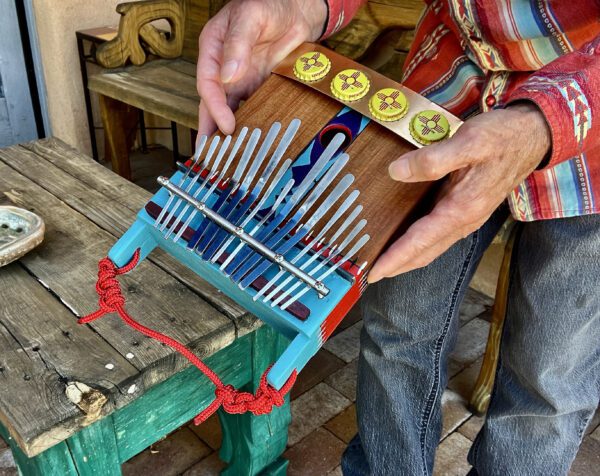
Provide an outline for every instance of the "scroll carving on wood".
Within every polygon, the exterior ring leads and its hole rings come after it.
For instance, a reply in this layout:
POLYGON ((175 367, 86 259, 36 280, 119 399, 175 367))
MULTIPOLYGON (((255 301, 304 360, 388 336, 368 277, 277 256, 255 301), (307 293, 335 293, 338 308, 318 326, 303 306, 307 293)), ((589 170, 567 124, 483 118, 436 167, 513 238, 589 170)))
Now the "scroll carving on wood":
POLYGON ((178 0, 148 0, 146 1, 125 3, 117 5, 117 12, 122 15, 117 37, 99 47, 96 54, 96 59, 104 68, 114 68, 123 66, 129 61, 135 65, 141 65, 146 61, 148 52, 163 58, 176 58, 180 56, 183 48, 185 19, 185 4, 178 0), (157 20, 166 20, 169 24, 172 31, 168 35, 149 23, 157 20))

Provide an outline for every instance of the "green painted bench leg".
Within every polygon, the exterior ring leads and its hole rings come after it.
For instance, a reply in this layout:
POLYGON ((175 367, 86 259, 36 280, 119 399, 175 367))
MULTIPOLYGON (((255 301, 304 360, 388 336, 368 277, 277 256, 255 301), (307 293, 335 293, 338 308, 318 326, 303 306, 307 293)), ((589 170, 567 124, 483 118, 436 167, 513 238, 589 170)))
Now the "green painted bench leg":
MULTIPOLYGON (((228 463, 228 467, 221 473, 226 476, 285 475, 288 462, 280 456, 286 448, 287 440, 287 429, 291 419, 289 396, 282 407, 274 408, 272 414, 257 416, 248 413, 241 415, 232 415, 219 411, 219 417, 223 431, 223 441, 220 453, 221 459, 228 463)), ((286 339, 281 336, 266 324, 252 334, 252 381, 250 390, 255 391, 258 386, 260 378, 267 367, 275 361, 288 343, 286 339)))
POLYGON ((116 476, 121 475, 121 465, 119 461, 119 455, 112 416, 109 416, 83 429, 68 439, 67 444, 70 450, 79 476, 105 475, 116 476))
POLYGON ((56 475, 67 476, 77 476, 78 474, 70 452, 65 442, 61 442, 38 455, 32 458, 30 458, 22 452, 16 443, 10 436, 7 430, 0 424, 0 434, 11 447, 12 453, 18 468, 21 475, 26 476, 52 476, 56 475))

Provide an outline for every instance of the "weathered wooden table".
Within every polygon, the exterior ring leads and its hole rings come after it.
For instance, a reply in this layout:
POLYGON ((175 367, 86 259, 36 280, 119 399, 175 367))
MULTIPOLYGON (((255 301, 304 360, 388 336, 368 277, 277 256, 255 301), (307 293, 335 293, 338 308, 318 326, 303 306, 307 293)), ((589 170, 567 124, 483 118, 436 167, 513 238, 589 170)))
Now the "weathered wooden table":
MULTIPOLYGON (((103 257, 149 198, 149 193, 123 179, 58 140, 48 139, 0 150, 0 204, 11 203, 34 211, 44 218, 47 232, 44 243, 19 261, 0 269, 0 435, 9 443, 22 474, 66 475, 119 474, 121 464, 193 417, 214 399, 214 386, 194 368, 168 348, 129 329, 117 316, 108 316, 85 326, 77 325, 76 318, 97 309, 95 286, 98 260, 103 257)), ((281 338, 182 265, 157 250, 121 281, 130 313, 144 323, 186 343, 222 377, 225 382, 254 391, 262 373, 286 345, 281 338)), ((219 414, 224 436, 220 457, 229 464, 224 474, 247 475, 261 473, 284 474, 288 462, 279 457, 286 446, 290 403, 265 416, 219 414)))

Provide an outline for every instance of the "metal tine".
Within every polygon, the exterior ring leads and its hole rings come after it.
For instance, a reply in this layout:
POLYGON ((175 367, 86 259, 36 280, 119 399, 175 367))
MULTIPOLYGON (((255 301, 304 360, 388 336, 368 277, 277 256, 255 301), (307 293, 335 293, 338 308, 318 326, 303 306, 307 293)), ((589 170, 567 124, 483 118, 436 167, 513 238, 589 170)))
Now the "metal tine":
MULTIPOLYGON (((241 131, 221 171, 209 189, 199 200, 203 202, 207 200, 213 193, 217 187, 222 181, 239 149, 249 129, 245 126, 241 131)), ((197 214, 199 210, 194 209, 173 240, 174 242, 178 241, 191 222, 197 214)), ((195 199, 202 189, 200 186, 193 196, 195 199)), ((228 136, 226 140, 231 140, 231 136, 228 136)), ((182 213, 183 215, 187 211, 187 207, 182 213)), ((191 206, 188 203, 186 207, 191 206)), ((217 164, 213 167, 216 168, 217 164)))
MULTIPOLYGON (((299 228, 295 233, 286 240, 280 240, 280 243, 275 251, 280 255, 284 255, 303 239, 321 219, 335 204, 342 196, 354 181, 354 175, 348 174, 342 178, 321 204, 312 214, 306 223, 299 228)), ((258 265, 254 267, 240 283, 240 287, 244 289, 250 285, 256 278, 268 270, 273 263, 263 260, 258 265)), ((311 209, 313 204, 307 204, 307 210, 311 209)), ((329 179, 326 185, 330 185, 329 179)), ((322 181, 327 180, 325 176, 322 181)))
MULTIPOLYGON (((202 170, 207 169, 209 162, 213 155, 220 141, 219 136, 215 136, 211 142, 209 149, 206 155, 202 164, 202 170)), ((164 231, 171 219, 174 215, 177 209, 183 201, 181 198, 178 198, 169 212, 166 218, 163 223, 159 229, 162 233, 164 231)), ((191 181, 190 180, 186 186, 181 188, 187 192, 188 192, 198 180, 201 176, 201 171, 198 171, 191 181)), ((205 180, 209 177, 210 173, 208 173, 205 180)))
MULTIPOLYGON (((218 153, 210 169, 210 171, 195 190, 191 197, 197 198, 201 191, 217 177, 219 164, 220 165, 221 161, 228 149, 231 141, 231 136, 226 136, 222 143, 218 153)), ((186 213, 191 207, 190 203, 186 203, 182 210, 177 215, 173 224, 165 235, 167 239, 173 234, 175 229, 179 226, 186 213)), ((192 185, 185 191, 191 191, 194 185, 192 185)), ((181 234, 185 228, 180 227, 181 234)))
MULTIPOLYGON (((273 205, 266 215, 259 221, 249 233, 250 236, 254 236, 257 231, 261 229, 264 224, 277 210, 283 200, 289 193, 295 183, 294 179, 290 179, 286 184, 275 201, 273 205)), ((237 252, 246 244, 242 241, 220 266, 220 270, 223 270, 231 261, 237 252)), ((236 237, 231 236, 225 244, 221 248, 217 254, 209 260, 213 263, 216 262, 221 255, 236 237)))
MULTIPOLYGON (((327 223, 316 236, 312 238, 290 262, 294 264, 300 260, 305 255, 317 244, 319 244, 325 235, 338 220, 345 214, 348 209, 356 200, 360 193, 358 190, 353 190, 327 223)), ((258 300, 267 290, 274 286, 277 281, 286 273, 285 270, 280 270, 268 283, 259 290, 253 298, 254 301, 258 300)), ((268 296, 264 298, 264 301, 268 301, 290 281, 285 281, 276 287, 268 296)), ((362 205, 356 208, 362 209, 362 205)), ((290 275, 288 278, 293 279, 290 275)))
MULTIPOLYGON (((301 123, 300 119, 295 119, 290 122, 287 128, 275 151, 251 192, 240 205, 238 209, 233 209, 228 218, 230 222, 237 224, 244 216, 260 195, 265 187, 282 158, 289 145, 293 139, 301 123)), ((226 231, 219 228, 213 235, 212 243, 208 244, 202 248, 202 254, 210 257, 226 239, 228 235, 226 231)), ((199 245, 198 250, 201 250, 199 245)))
MULTIPOLYGON (((232 177, 231 180, 227 180, 228 185, 222 192, 210 209, 214 211, 219 211, 228 198, 233 196, 238 187, 239 181, 243 175, 256 146, 261 135, 261 129, 255 127, 248 141, 232 177)), ((210 220, 203 219, 198 226, 191 240, 189 240, 187 245, 188 251, 192 251, 206 228, 211 223, 210 220)))
MULTIPOLYGON (((188 183, 187 189, 191 183, 197 181, 203 171, 208 169, 209 163, 220 140, 220 137, 215 137, 211 142, 209 149, 204 157, 202 164, 199 169, 195 176, 188 183)), ((169 211, 168 218, 164 220, 159 230, 162 232, 166 227, 171 219, 176 209, 180 204, 182 200, 178 197, 173 206, 169 211)), ((180 186, 183 190, 185 182, 181 182, 180 186)), ((193 172, 194 166, 188 170, 189 173, 193 172)), ((203 141, 206 143, 207 139, 203 141)), ((198 159, 200 156, 198 154, 198 159)))
MULTIPOLYGON (((363 219, 358 222, 348 234, 339 246, 338 245, 334 254, 333 247, 327 258, 324 259, 307 273, 311 276, 325 266, 336 256, 342 253, 347 246, 351 243, 362 229, 366 226, 367 220, 363 219)), ((302 284, 301 282, 297 282, 285 291, 271 303, 272 308, 278 304, 302 284)), ((301 269, 305 269, 321 255, 321 253, 316 254, 301 267, 301 269)))
MULTIPOLYGON (((208 139, 206 135, 203 135, 198 138, 198 142, 193 158, 194 159, 190 167, 186 171, 181 178, 178 184, 180 188, 188 178, 190 174, 194 169, 198 163, 202 152, 208 139)), ((169 198, 156 219, 154 223, 154 227, 157 228, 164 216, 167 212, 172 202, 175 198, 175 194, 170 194, 169 198)))
MULTIPOLYGON (((345 136, 340 133, 333 138, 309 172, 298 186, 289 199, 270 222, 270 223, 260 230, 256 238, 260 241, 265 240, 288 216, 292 212, 296 205, 304 196, 310 187, 332 158, 345 140, 345 136)), ((251 248, 237 247, 231 256, 232 260, 236 258, 231 264, 228 269, 221 268, 227 276, 238 267, 252 252, 251 248), (240 254, 236 257, 239 252, 240 254)))
MULTIPOLYGON (((291 159, 287 159, 282 165, 269 186, 256 205, 248 214, 244 216, 243 221, 238 225, 242 230, 246 227, 271 196, 279 185, 285 174, 291 165, 292 161, 291 159)), ((217 259, 235 238, 236 237, 226 233, 222 240, 213 241, 205 253, 206 259, 212 262, 217 261, 212 257, 218 253, 217 259), (224 240, 226 244, 222 244, 224 240)), ((293 182, 293 178, 289 180, 293 182)))
MULTIPOLYGON (((245 197, 241 196, 241 204, 237 210, 234 208, 229 212, 228 219, 233 223, 237 223, 247 212, 259 196, 293 139, 301 123, 300 119, 293 119, 288 126, 276 149, 258 181, 255 185, 249 196, 245 197)), ((202 250, 202 253, 211 256, 227 237, 227 233, 223 229, 218 229, 213 234, 213 241, 203 246, 203 242, 198 246, 198 250, 202 250)), ((266 140, 259 152, 260 155, 268 141, 266 140)), ((269 149, 271 144, 267 144, 269 149)))
MULTIPOLYGON (((331 238, 330 237, 329 243, 335 243, 336 241, 354 221, 359 215, 363 208, 362 205, 358 205, 344 221, 331 238)), ((264 300, 265 301, 271 300, 275 294, 286 286, 293 278, 293 276, 288 276, 278 287, 279 289, 269 294, 264 300)), ((320 252, 315 254, 299 267, 303 270, 307 268, 321 256, 320 252)), ((330 256, 333 252, 333 248, 331 249, 330 256)), ((336 244, 334 248, 338 248, 336 244)))
MULTIPOLYGON (((224 216, 221 210, 228 209, 228 200, 233 201, 236 196, 241 185, 240 181, 246 172, 246 165, 251 164, 248 173, 252 171, 253 162, 250 161, 262 133, 262 129, 256 128, 252 132, 242 156, 233 176, 231 186, 224 191, 210 209, 224 216)), ((203 236, 206 234, 207 230, 213 230, 216 225, 209 220, 203 220, 198 227, 192 238, 188 243, 188 248, 190 251, 195 249, 203 236)))
MULTIPOLYGON (((342 154, 332 165, 318 182, 306 199, 302 203, 299 208, 288 222, 283 226, 270 238, 266 241, 265 245, 271 249, 275 246, 292 231, 295 226, 303 219, 315 203, 330 185, 334 178, 338 175, 349 160, 348 154, 342 154)), ((259 254, 253 253, 232 275, 232 279, 236 282, 240 282, 245 275, 253 269, 262 258, 259 254)), ((350 175, 351 179, 350 184, 355 178, 350 175)), ((346 180, 347 175, 340 183, 346 180)), ((242 289, 248 285, 246 284, 242 289)))
MULTIPOLYGON (((318 281, 321 282, 340 267, 341 265, 357 253, 358 253, 363 246, 369 241, 370 237, 368 234, 364 234, 359 240, 350 250, 345 257, 341 259, 332 266, 329 269, 319 276, 318 281)), ((309 291, 312 288, 308 287, 300 292, 296 295, 290 298, 281 308, 283 310, 287 309, 291 305, 309 291)))
MULTIPOLYGON (((278 122, 273 123, 256 155, 251 163, 250 167, 242 182, 239 186, 237 191, 232 196, 236 195, 236 199, 232 199, 219 214, 228 220, 233 211, 245 196, 256 175, 265 159, 270 148, 277 136, 281 128, 281 124, 278 122)), ((196 251, 201 253, 219 231, 218 225, 211 223, 204 233, 204 235, 196 246, 196 251)))

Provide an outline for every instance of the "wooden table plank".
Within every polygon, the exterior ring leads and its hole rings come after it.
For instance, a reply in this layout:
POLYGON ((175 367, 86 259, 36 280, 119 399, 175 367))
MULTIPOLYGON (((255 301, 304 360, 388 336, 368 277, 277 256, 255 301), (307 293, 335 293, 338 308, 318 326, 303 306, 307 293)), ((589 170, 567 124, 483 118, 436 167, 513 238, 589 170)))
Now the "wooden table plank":
POLYGON ((30 456, 37 454, 98 419, 108 410, 121 393, 126 394, 127 386, 134 382, 139 371, 126 359, 118 355, 110 345, 89 327, 77 325, 75 316, 17 262, 0 269, 0 343, 0 420, 11 432, 21 448, 30 456), (66 394, 67 386, 82 383, 108 397, 105 408, 101 404, 88 413, 85 402, 79 408, 66 394), (110 362, 114 367, 111 371, 104 366, 110 362))
MULTIPOLYGON (((51 138, 25 144, 0 151, 0 160, 34 181, 76 210, 85 215, 96 224, 116 237, 120 237, 134 220, 136 214, 150 198, 151 194, 114 173, 57 139, 51 138), (43 161, 44 174, 39 174, 40 161, 43 161)), ((149 259, 176 277, 219 309, 235 320, 246 314, 244 309, 201 278, 195 273, 161 250, 157 249, 151 255, 149 259)), ((101 250, 104 254, 109 250, 101 250)))
MULTIPOLYGON (((46 240, 41 246, 22 258, 21 263, 79 315, 83 315, 94 310, 96 306, 95 286, 98 250, 106 250, 112 245, 114 238, 42 188, 2 163, 0 167, 0 194, 4 194, 16 204, 34 210, 42 216, 46 223, 46 240)), ((143 261, 131 274, 120 278, 128 297, 127 307, 132 315, 151 327, 164 331, 192 347, 201 357, 209 355, 231 343, 236 336, 232 322, 175 279, 148 261, 143 261)), ((94 322, 90 325, 123 356, 131 352, 135 354, 131 362, 143 375, 143 387, 153 385, 184 367, 184 361, 158 342, 143 337, 123 324, 115 315, 94 322)))

